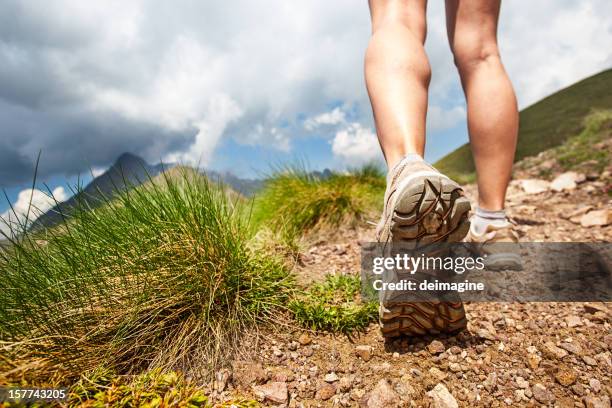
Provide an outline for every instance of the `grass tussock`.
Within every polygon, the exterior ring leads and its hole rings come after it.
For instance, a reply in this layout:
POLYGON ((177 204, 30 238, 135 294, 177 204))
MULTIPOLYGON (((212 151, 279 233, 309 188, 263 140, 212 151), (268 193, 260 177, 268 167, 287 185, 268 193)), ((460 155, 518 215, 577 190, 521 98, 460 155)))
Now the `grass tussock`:
POLYGON ((77 207, 70 218, 57 227, 13 238, 9 249, 0 252, 0 338, 3 357, 0 363, 5 382, 16 376, 47 378, 59 372, 67 381, 102 366, 111 368, 121 374, 134 373, 153 368, 178 369, 197 375, 211 374, 238 347, 241 334, 262 321, 287 302, 292 283, 288 270, 273 257, 255 253, 248 248, 249 231, 239 202, 230 199, 222 190, 194 172, 181 168, 128 191, 119 191, 104 205, 94 209, 77 207))
POLYGON ((265 225, 276 231, 282 231, 285 237, 294 238, 322 227, 333 227, 345 222, 354 223, 359 221, 366 215, 376 210, 379 206, 385 187, 384 177, 380 169, 373 165, 368 165, 345 174, 333 173, 326 177, 314 175, 301 168, 288 168, 277 172, 268 179, 264 189, 256 198, 254 204, 253 217, 257 226, 265 225))
POLYGON ((321 330, 344 333, 348 334, 356 330, 362 330, 378 317, 377 302, 362 302, 360 295, 361 283, 359 277, 348 275, 327 275, 323 282, 316 283, 301 295, 298 296, 289 303, 289 307, 294 314, 297 322, 305 327, 314 330, 321 330))

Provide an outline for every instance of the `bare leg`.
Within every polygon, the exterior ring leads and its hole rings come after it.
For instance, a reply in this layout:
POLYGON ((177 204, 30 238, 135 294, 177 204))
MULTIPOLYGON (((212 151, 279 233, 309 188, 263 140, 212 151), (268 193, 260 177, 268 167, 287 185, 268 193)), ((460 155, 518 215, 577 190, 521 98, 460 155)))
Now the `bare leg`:
POLYGON ((516 146, 518 129, 518 115, 516 99, 512 86, 501 61, 497 44, 497 24, 500 8, 500 0, 446 0, 447 27, 450 44, 461 79, 468 106, 468 128, 478 177, 479 205, 482 209, 493 210, 503 209, 507 187, 510 179, 516 146))
POLYGON ((365 64, 366 83, 374 114, 379 141, 387 163, 390 168, 406 154, 411 153, 424 154, 427 105, 427 93, 431 75, 429 63, 423 46, 426 34, 426 0, 369 0, 372 22, 372 36, 366 53, 365 64))

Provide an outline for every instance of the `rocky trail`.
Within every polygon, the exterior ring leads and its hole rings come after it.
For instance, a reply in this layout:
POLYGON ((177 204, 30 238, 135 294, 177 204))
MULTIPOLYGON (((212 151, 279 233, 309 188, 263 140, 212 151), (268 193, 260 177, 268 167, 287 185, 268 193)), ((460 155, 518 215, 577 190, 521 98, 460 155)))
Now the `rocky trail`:
MULTIPOLYGON (((220 372, 210 392, 221 400, 233 393, 253 396, 267 406, 310 407, 431 407, 448 408, 463 406, 486 407, 517 406, 609 407, 612 394, 612 356, 611 305, 601 303, 473 303, 465 305, 469 320, 468 330, 453 336, 405 338, 385 342, 376 324, 372 324, 363 332, 351 336, 280 330, 265 332, 264 339, 250 345, 254 356, 246 362, 235 361, 232 370, 220 372)), ((563 241, 612 242, 612 208, 609 196, 610 169, 600 174, 562 173, 548 181, 538 178, 537 173, 518 170, 508 192, 509 214, 517 222, 522 241, 563 241)), ((360 242, 373 240, 371 227, 339 232, 314 242, 303 255, 297 272, 305 281, 319 279, 326 274, 359 274, 360 242)), ((470 199, 475 197, 475 186, 465 188, 470 199)))

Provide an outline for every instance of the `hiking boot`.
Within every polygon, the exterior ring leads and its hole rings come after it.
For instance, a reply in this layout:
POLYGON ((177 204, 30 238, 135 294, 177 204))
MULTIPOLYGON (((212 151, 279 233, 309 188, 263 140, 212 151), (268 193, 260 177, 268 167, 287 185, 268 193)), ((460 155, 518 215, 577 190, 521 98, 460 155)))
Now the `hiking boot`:
POLYGON ((470 248, 476 255, 484 257, 484 264, 486 269, 491 271, 508 270, 522 270, 523 268, 518 244, 519 240, 518 234, 515 230, 515 225, 512 221, 507 221, 502 225, 488 225, 485 231, 480 235, 475 233, 471 227, 466 237, 465 242, 470 243, 470 248))
MULTIPOLYGON (((386 244, 396 242, 408 243, 416 248, 436 242, 461 242, 469 230, 468 214, 470 210, 470 204, 459 185, 422 160, 403 160, 392 168, 387 178, 387 188, 384 198, 384 210, 376 231, 377 242, 386 244)), ((460 300, 449 302, 436 301, 412 302, 382 298, 379 309, 379 321, 383 337, 396 337, 402 335, 419 335, 457 332, 465 328, 467 322, 463 305, 460 300)))
POLYGON ((437 242, 461 242, 469 230, 468 214, 470 210, 470 204, 459 185, 422 160, 401 161, 391 170, 387 178, 387 188, 384 198, 384 207, 382 216, 376 230, 377 242, 386 243, 395 241, 412 242, 419 246, 437 242))

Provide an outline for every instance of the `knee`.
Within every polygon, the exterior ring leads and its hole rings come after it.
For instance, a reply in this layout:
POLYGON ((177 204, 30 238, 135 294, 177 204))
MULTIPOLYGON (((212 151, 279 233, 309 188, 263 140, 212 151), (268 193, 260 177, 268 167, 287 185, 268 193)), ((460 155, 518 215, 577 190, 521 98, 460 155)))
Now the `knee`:
POLYGON ((466 40, 457 39, 453 45, 453 54, 455 64, 461 74, 468 74, 474 70, 486 64, 497 63, 500 59, 499 49, 495 38, 471 38, 466 40))
POLYGON ((427 28, 425 6, 418 1, 409 1, 395 2, 383 1, 376 5, 376 12, 372 13, 372 31, 374 35, 378 30, 402 32, 405 35, 409 35, 416 39, 423 44, 425 40, 427 28))

